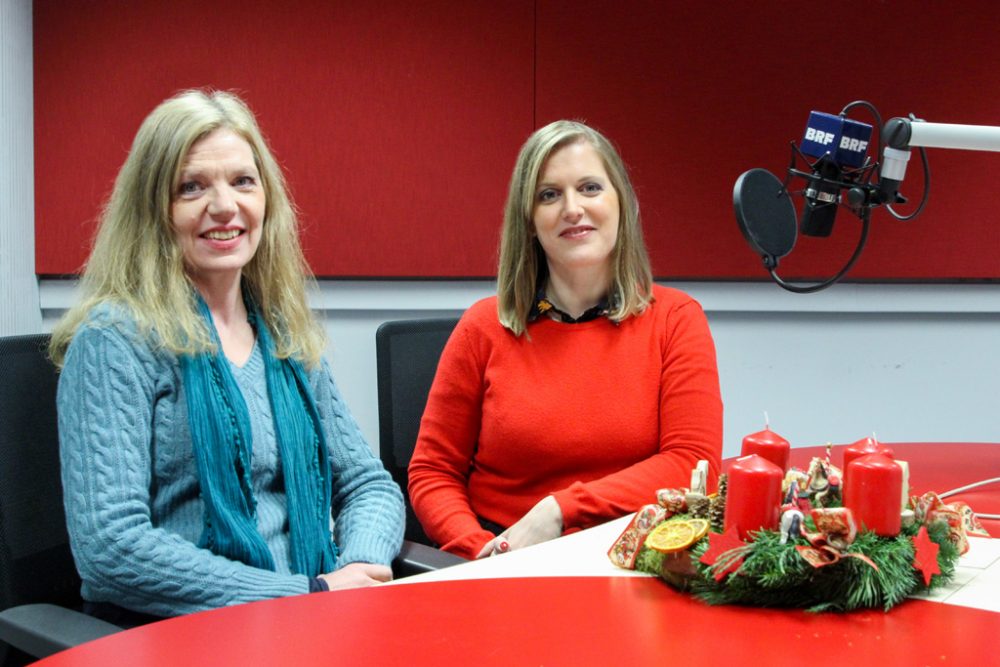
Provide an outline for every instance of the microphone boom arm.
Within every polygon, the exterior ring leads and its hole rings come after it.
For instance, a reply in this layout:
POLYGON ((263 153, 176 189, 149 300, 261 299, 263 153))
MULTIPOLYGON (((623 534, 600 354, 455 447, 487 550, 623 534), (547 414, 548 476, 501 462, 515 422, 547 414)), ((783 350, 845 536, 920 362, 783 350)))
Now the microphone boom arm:
POLYGON ((889 120, 883 130, 883 137, 889 147, 900 150, 905 150, 912 147, 939 148, 1000 152, 1000 127, 990 126, 938 123, 934 123, 898 117, 889 120))

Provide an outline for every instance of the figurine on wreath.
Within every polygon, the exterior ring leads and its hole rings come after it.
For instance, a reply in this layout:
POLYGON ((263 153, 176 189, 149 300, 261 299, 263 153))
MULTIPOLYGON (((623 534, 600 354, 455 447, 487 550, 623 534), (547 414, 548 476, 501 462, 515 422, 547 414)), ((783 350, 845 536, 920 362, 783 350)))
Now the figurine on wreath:
POLYGON ((785 505, 794 504, 800 511, 807 512, 814 507, 836 507, 842 504, 842 471, 831 463, 829 458, 813 457, 807 472, 794 468, 790 469, 786 475, 783 485, 785 505))

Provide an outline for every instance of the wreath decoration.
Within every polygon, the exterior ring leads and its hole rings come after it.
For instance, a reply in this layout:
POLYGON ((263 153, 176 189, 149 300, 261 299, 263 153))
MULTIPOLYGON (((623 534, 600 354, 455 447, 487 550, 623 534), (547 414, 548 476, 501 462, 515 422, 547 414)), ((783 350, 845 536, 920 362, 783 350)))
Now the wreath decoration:
MULTIPOLYGON (((969 507, 963 503, 946 504, 934 493, 911 497, 901 515, 901 529, 898 535, 885 536, 857 527, 850 509, 842 506, 836 488, 810 489, 812 476, 793 469, 786 477, 781 529, 752 531, 748 540, 741 539, 733 526, 725 530, 726 475, 720 476, 718 493, 710 496, 686 489, 662 489, 657 494, 657 503, 641 507, 607 553, 614 565, 653 574, 679 590, 686 591, 708 603, 801 608, 811 611, 848 611, 865 608, 881 608, 887 611, 918 591, 936 589, 951 580, 959 557, 968 550, 968 534, 988 536, 969 507)), ((809 467, 835 479, 838 471, 818 456, 809 467)), ((700 462, 692 477, 692 487, 704 482, 708 462, 700 462)))

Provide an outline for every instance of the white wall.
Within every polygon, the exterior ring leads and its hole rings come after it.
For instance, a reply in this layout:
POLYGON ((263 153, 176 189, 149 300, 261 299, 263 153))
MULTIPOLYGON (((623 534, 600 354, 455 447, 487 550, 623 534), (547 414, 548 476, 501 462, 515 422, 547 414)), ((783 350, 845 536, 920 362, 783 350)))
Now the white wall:
POLYGON ((12 335, 38 332, 40 324, 37 283, 34 278, 34 222, 32 52, 32 17, 30 0, 0 0, 0 335, 12 335))
MULTIPOLYGON (((1000 441, 996 408, 1000 390, 1000 285, 839 285, 818 295, 789 295, 770 283, 690 283, 676 285, 698 298, 707 311, 717 346, 725 413, 725 454, 738 454, 741 437, 762 427, 763 411, 768 410, 772 427, 797 446, 854 440, 874 431, 885 441, 1000 441)), ((0 0, 0 209, 0 335, 51 329, 52 323, 76 296, 73 282, 35 280, 33 267, 31 105, 31 0, 0 0)), ((492 283, 469 281, 323 281, 312 302, 326 324, 332 343, 329 353, 336 378, 374 450, 378 442, 374 332, 385 320, 457 315, 471 303, 493 291, 492 283)))
MULTIPOLYGON (((797 446, 849 442, 874 432, 884 441, 1000 441, 996 407, 1000 393, 1000 353, 996 352, 1000 322, 1000 285, 838 285, 825 292, 806 296, 788 294, 769 283, 690 283, 674 285, 694 295, 705 306, 716 343, 725 411, 724 450, 727 456, 739 453, 741 436, 763 428, 763 411, 768 411, 772 427, 797 446)), ((378 325, 387 320, 457 315, 471 303, 493 292, 493 283, 468 281, 324 281, 311 302, 325 323, 332 342, 328 355, 339 385, 374 450, 379 442, 374 337, 378 325)), ((73 283, 46 280, 40 285, 45 329, 74 298, 73 283)))

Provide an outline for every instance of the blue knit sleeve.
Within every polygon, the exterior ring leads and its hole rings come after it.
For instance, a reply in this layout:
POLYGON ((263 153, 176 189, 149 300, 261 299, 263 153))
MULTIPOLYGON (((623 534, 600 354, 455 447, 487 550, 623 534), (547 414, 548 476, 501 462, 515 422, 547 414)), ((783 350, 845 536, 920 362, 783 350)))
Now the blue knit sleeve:
POLYGON ((309 590, 307 576, 285 575, 252 567, 215 555, 175 532, 154 526, 151 517, 152 450, 156 445, 152 421, 155 401, 169 379, 170 358, 153 352, 127 322, 84 325, 73 339, 59 383, 58 404, 61 462, 68 530, 73 554, 83 582, 82 592, 86 600, 110 602, 140 612, 168 616, 261 599, 305 593, 309 590))
POLYGON ((401 491, 381 463, 373 454, 339 392, 325 360, 321 367, 312 371, 310 377, 320 416, 327 439, 333 479, 332 501, 335 524, 335 540, 340 550, 337 568, 352 562, 387 564, 398 554, 402 541, 405 518, 401 491))

